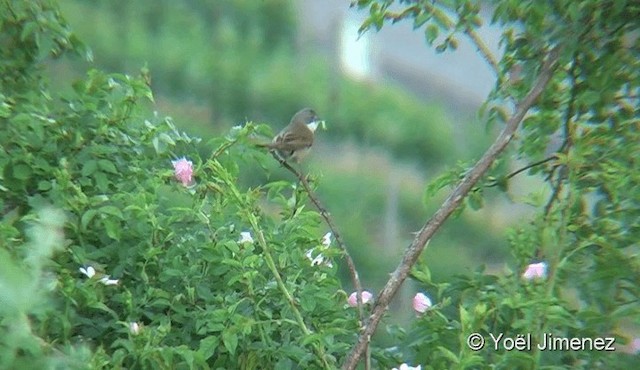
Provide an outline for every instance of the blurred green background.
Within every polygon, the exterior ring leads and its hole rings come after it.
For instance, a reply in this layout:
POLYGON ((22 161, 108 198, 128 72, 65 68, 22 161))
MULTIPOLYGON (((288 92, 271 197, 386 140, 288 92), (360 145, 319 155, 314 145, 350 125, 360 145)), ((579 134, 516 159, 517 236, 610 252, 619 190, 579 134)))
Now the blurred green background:
MULTIPOLYGON (((365 289, 377 292, 399 262, 403 252, 419 229, 447 195, 443 189, 436 198, 425 199, 425 186, 448 167, 478 158, 495 135, 472 115, 465 112, 452 118, 438 101, 429 101, 393 81, 351 79, 336 66, 337 55, 306 38, 305 23, 296 7, 302 3, 284 0, 185 0, 179 1, 157 0, 59 0, 63 14, 80 39, 92 49, 94 64, 64 58, 51 66, 51 83, 62 89, 88 69, 97 67, 112 72, 136 74, 144 67, 149 69, 158 114, 171 116, 182 130, 203 138, 201 150, 206 157, 210 149, 206 141, 245 121, 268 122, 275 132, 285 125, 294 112, 305 106, 313 107, 327 123, 327 130, 318 134, 312 155, 302 166, 307 171, 319 176, 318 195, 332 214, 358 267, 365 289)), ((503 230, 514 218, 508 199, 498 198, 497 192, 487 191, 490 202, 480 211, 469 210, 449 222, 433 240, 422 257, 436 281, 444 281, 454 274, 467 272, 485 264, 491 269, 501 269, 510 259, 503 230)), ((418 288, 409 283, 391 308, 404 312, 404 318, 413 313, 409 301, 418 288)), ((267 181, 261 170, 243 176, 247 187, 267 181)), ((280 169, 274 161, 269 180, 280 178, 293 181, 291 174, 280 169)), ((346 270, 341 266, 345 290, 352 289, 346 270)))

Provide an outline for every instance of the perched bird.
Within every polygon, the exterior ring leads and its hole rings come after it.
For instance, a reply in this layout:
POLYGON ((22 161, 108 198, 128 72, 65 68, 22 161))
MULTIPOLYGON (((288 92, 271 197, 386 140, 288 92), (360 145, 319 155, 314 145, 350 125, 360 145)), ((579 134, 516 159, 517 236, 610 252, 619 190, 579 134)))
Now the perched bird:
POLYGON ((321 122, 313 109, 305 108, 296 113, 292 118, 290 122, 270 143, 258 144, 258 146, 266 147, 277 152, 279 156, 285 159, 292 159, 299 163, 308 152, 313 143, 315 130, 321 122))

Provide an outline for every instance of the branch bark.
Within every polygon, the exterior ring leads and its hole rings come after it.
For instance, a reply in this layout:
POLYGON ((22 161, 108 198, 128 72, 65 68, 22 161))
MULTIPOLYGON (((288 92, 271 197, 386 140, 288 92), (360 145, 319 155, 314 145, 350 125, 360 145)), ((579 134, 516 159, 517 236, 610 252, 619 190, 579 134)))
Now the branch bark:
POLYGON ((556 46, 549 53, 543 64, 539 75, 534 85, 527 95, 517 106, 515 111, 496 140, 488 149, 482 157, 459 183, 454 190, 430 219, 426 222, 404 254, 402 261, 396 269, 377 298, 366 327, 359 337, 356 344, 343 365, 343 369, 348 370, 354 369, 368 344, 391 300, 395 295, 406 278, 411 268, 416 262, 427 243, 458 206, 471 189, 486 172, 499 155, 506 147, 513 137, 521 121, 543 91, 551 78, 560 53, 560 46, 556 46))

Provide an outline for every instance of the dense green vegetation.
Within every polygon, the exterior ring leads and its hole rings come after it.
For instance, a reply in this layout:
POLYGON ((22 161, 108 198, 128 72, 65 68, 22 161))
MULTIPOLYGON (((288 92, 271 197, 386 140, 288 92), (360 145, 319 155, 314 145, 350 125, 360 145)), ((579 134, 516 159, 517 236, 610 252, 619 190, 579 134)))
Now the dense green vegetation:
MULTIPOLYGON (((380 88, 339 77, 320 55, 297 44, 295 12, 290 1, 102 1, 0 1, 0 304, 0 368, 121 368, 302 369, 339 367, 353 348, 363 323, 346 299, 353 289, 340 248, 323 240, 328 228, 295 178, 254 143, 257 137, 273 134, 300 106, 313 106, 328 121, 311 160, 302 167, 342 233, 365 286, 375 297, 413 236, 449 190, 472 166, 470 151, 454 152, 452 125, 439 107, 425 104, 396 86, 380 88), (309 257, 324 256, 323 263, 313 264, 309 257), (173 166, 182 158, 180 174, 173 166)), ((411 273, 414 282, 405 296, 425 291, 435 303, 426 313, 408 317, 408 297, 390 307, 387 331, 380 329, 371 346, 372 368, 391 368, 403 362, 435 368, 537 368, 541 367, 624 368, 632 365, 630 340, 638 336, 640 264, 638 260, 640 159, 638 8, 637 3, 585 1, 562 8, 533 1, 496 1, 493 19, 505 27, 503 58, 494 65, 499 80, 485 107, 483 119, 496 128, 536 82, 543 59, 559 44, 559 61, 548 86, 525 119, 510 152, 501 158, 465 200, 464 207, 439 232, 411 273), (615 337, 617 351, 471 351, 465 341, 473 331, 485 336, 552 333, 559 337, 615 337), (534 165, 526 172, 538 182, 523 202, 530 206, 532 222, 498 214, 515 178, 510 175, 508 154, 534 165), (563 142, 548 154, 553 135, 563 142), (508 232, 501 225, 518 223, 508 232)), ((410 21, 440 50, 455 48, 457 36, 473 33, 480 5, 474 1, 416 2, 389 10, 390 1, 357 1, 370 12, 364 27, 382 27, 386 21, 410 21)), ((480 148, 491 135, 473 141, 480 148)))

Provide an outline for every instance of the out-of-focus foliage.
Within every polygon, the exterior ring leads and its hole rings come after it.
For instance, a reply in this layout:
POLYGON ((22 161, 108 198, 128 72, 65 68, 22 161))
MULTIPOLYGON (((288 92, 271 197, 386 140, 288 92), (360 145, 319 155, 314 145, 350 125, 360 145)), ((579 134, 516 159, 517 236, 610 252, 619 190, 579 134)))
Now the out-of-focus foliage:
POLYGON ((253 100, 252 91, 246 87, 251 86, 256 74, 262 67, 256 60, 266 63, 282 49, 293 43, 293 15, 288 0, 250 1, 229 0, 211 1, 116 1, 107 0, 87 3, 83 1, 62 1, 67 13, 80 15, 80 19, 75 19, 76 31, 86 35, 101 65, 116 71, 135 70, 145 63, 154 74, 154 88, 171 97, 203 96, 209 99, 215 121, 229 117, 246 118, 246 102, 253 100))
MULTIPOLYGON (((509 234, 513 254, 518 262, 506 276, 495 276, 482 271, 441 284, 432 283, 424 267, 416 270, 415 276, 429 291, 437 291, 444 310, 424 316, 410 332, 398 334, 413 351, 403 353, 401 358, 412 358, 429 368, 565 368, 628 368, 633 359, 622 351, 634 337, 640 336, 640 289, 637 283, 640 279, 640 186, 640 41, 640 4, 635 1, 586 1, 574 2, 496 1, 490 3, 494 22, 502 25, 504 54, 497 64, 498 83, 485 105, 486 118, 493 125, 504 123, 505 114, 531 90, 544 58, 553 47, 560 47, 560 60, 551 82, 524 121, 514 143, 518 158, 533 164, 528 173, 541 178, 546 185, 532 193, 528 201, 539 210, 530 224, 515 228, 509 234), (536 346, 545 332, 561 338, 616 338, 615 352, 590 350, 540 351, 536 346), (531 351, 494 350, 490 335, 512 337, 530 333, 534 341, 531 351), (548 264, 548 276, 542 281, 528 281, 521 276, 527 265, 538 260, 548 264), (465 340, 475 331, 487 339, 484 349, 473 352, 465 340)), ((455 49, 459 37, 475 36, 474 31, 481 23, 479 1, 427 1, 407 2, 362 0, 352 3, 371 12, 362 29, 380 28, 387 22, 411 21, 417 30, 425 33, 426 41, 441 51, 455 49)), ((469 206, 482 208, 487 186, 506 191, 512 178, 501 168, 495 167, 489 179, 466 200, 469 206)), ((432 185, 431 192, 456 182, 466 168, 445 174, 432 185)))
MULTIPOLYGON (((446 143, 453 141, 452 130, 442 109, 419 101, 399 88, 392 86, 377 88, 341 78, 322 54, 304 54, 298 50, 296 33, 301 31, 295 21, 293 4, 288 0, 250 1, 241 0, 197 1, 159 1, 145 0, 136 2, 103 0, 89 3, 75 0, 61 0, 62 5, 77 33, 87 36, 84 40, 92 46, 97 64, 116 71, 130 69, 134 71, 146 64, 153 75, 152 86, 156 95, 179 101, 190 98, 204 105, 211 113, 207 128, 195 129, 202 135, 225 132, 226 126, 250 119, 285 124, 293 113, 304 106, 313 106, 331 125, 325 136, 351 139, 367 145, 382 146, 401 157, 416 159, 426 167, 435 168, 448 161, 449 147, 446 143), (427 140, 416 140, 425 132, 429 133, 427 140)), ((192 117, 195 125, 202 125, 202 117, 192 117)))

